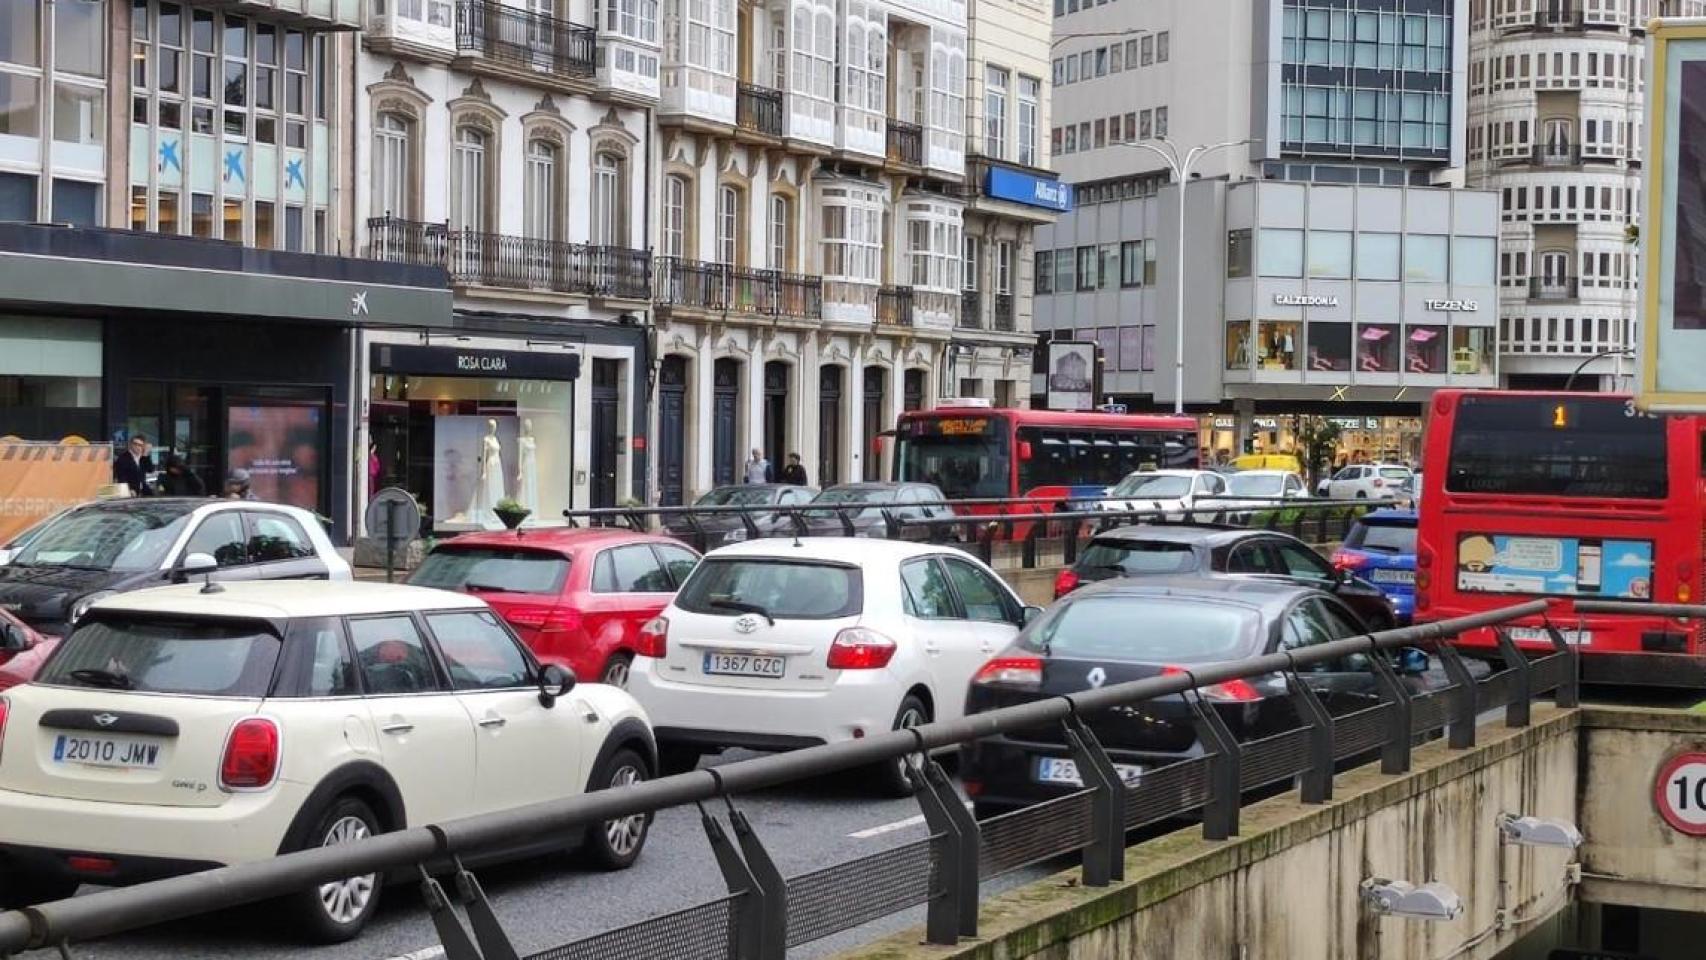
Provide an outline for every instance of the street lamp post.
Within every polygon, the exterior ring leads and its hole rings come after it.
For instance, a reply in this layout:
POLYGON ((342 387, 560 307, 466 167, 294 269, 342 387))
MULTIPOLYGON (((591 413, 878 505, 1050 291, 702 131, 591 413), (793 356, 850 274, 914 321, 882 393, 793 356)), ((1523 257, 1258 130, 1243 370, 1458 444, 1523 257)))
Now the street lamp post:
POLYGON ((1146 141, 1129 142, 1124 145, 1147 150, 1159 157, 1168 167, 1179 187, 1175 256, 1177 260, 1177 276, 1175 329, 1174 388, 1175 392, 1174 413, 1181 416, 1184 412, 1184 386, 1185 286, 1183 249, 1185 228, 1185 200, 1191 169, 1198 160, 1216 151, 1253 142, 1249 138, 1195 146, 1188 149, 1182 159, 1174 142, 1158 137, 1160 145, 1146 141))
MULTIPOLYGON (((1621 364, 1621 358, 1631 356, 1634 352, 1632 348, 1623 347, 1600 352, 1583 360, 1572 372, 1567 379, 1563 387, 1563 391, 1570 391, 1576 379, 1588 365, 1598 360, 1613 357, 1619 358, 1619 368, 1621 364)), ((1613 387, 1615 390, 1615 379, 1613 387)))

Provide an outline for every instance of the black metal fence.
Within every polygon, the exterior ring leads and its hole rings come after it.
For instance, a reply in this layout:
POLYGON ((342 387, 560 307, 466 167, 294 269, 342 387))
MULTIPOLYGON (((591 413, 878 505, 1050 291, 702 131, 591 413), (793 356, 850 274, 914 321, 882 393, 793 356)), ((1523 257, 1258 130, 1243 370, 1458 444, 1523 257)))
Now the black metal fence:
POLYGON ((1346 759, 1377 754, 1384 774, 1406 773, 1415 743, 1443 731, 1453 750, 1475 745, 1479 713, 1502 705, 1507 726, 1528 725, 1532 699, 1548 692, 1564 708, 1577 704, 1577 654, 1551 626, 1552 652, 1531 661, 1499 630, 1500 668, 1478 680, 1448 642, 1456 634, 1546 613, 1548 601, 1533 601, 1478 615, 1394 630, 1055 697, 963 718, 709 768, 641 783, 384 835, 0 914, 0 956, 80 941, 289 894, 352 875, 406 872, 419 874, 429 912, 450 960, 518 957, 474 876, 461 867, 461 859, 546 834, 563 834, 612 819, 695 803, 728 890, 727 895, 535 954, 531 960, 622 960, 661 957, 713 960, 782 960, 788 948, 924 903, 928 941, 947 945, 977 934, 981 882, 1038 862, 1077 854, 1085 885, 1102 886, 1121 879, 1129 829, 1181 817, 1199 818, 1205 839, 1223 839, 1239 833, 1241 804, 1254 787, 1296 781, 1305 804, 1331 800, 1335 775, 1346 759), (898 760, 909 762, 929 836, 916 842, 791 877, 783 877, 733 798, 806 779, 898 760), (985 821, 975 821, 939 764, 925 758, 938 749, 1057 724, 1084 780, 1082 790, 985 821), (1085 718, 1105 710, 1176 695, 1190 703, 1206 754, 1147 770, 1136 784, 1125 784, 1085 718), (1239 742, 1198 691, 1233 679, 1282 676, 1300 721, 1296 728, 1258 740, 1239 742), (1307 681, 1310 666, 1365 654, 1382 695, 1376 706, 1333 717, 1307 681), (1417 695, 1398 677, 1387 656, 1406 646, 1434 650, 1451 683, 1417 695), (722 803, 727 823, 705 808, 705 803, 722 803), (453 878, 448 891, 432 873, 453 878))
POLYGON ((783 100, 781 91, 758 85, 742 82, 737 87, 737 125, 740 129, 767 136, 780 138, 783 134, 783 100))
POLYGON ((923 162, 923 129, 920 125, 891 118, 887 120, 887 158, 890 162, 915 166, 921 166, 923 162))
POLYGON ((455 229, 446 224, 416 222, 388 216, 368 219, 367 258, 445 267, 454 283, 518 289, 548 290, 645 301, 652 298, 652 257, 648 251, 455 229))
POLYGON ((878 324, 906 326, 911 327, 914 323, 914 289, 909 286, 884 286, 878 290, 876 315, 878 324))
POLYGON ((458 0, 456 11, 456 34, 458 51, 473 53, 504 63, 567 78, 591 78, 595 71, 596 31, 591 27, 506 5, 496 0, 458 0))
POLYGON ((758 315, 816 318, 821 316, 822 278, 794 275, 781 272, 690 260, 676 257, 658 257, 655 262, 654 300, 661 306, 680 307, 716 312, 730 311, 758 315))

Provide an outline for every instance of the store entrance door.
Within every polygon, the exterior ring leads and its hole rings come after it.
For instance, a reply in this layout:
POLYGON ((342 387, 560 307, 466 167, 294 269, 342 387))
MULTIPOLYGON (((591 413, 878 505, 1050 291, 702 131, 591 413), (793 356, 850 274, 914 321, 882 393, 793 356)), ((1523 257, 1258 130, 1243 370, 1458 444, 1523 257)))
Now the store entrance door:
POLYGON ((665 358, 661 366, 659 382, 659 460, 660 506, 678 506, 684 504, 685 492, 684 478, 686 455, 685 432, 687 361, 685 357, 674 355, 665 358))
POLYGON ((592 508, 607 508, 616 506, 620 426, 619 421, 618 360, 594 358, 592 367, 593 379, 591 392, 592 416, 590 497, 592 508))
POLYGON ((713 405, 713 479, 716 486, 736 483, 736 469, 742 458, 738 449, 737 424, 740 379, 742 374, 740 361, 724 358, 715 362, 713 405))
POLYGON ((863 479, 867 481, 880 481, 882 477, 882 456, 878 443, 878 438, 887 425, 883 423, 886 378, 884 369, 880 367, 866 367, 863 376, 863 479))
POLYGON ((763 429, 763 452, 772 464, 785 461, 787 449, 789 365, 782 361, 771 361, 766 363, 764 373, 765 387, 763 429))
POLYGON ((819 483, 824 488, 840 483, 841 437, 843 367, 831 365, 822 368, 820 375, 818 443, 819 441, 819 483))

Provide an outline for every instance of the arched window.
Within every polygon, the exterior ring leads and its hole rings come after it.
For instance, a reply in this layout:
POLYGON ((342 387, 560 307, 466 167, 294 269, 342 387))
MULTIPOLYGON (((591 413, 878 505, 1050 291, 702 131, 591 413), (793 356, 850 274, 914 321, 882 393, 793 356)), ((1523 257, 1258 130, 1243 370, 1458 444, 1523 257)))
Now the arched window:
POLYGON ((559 147, 547 140, 536 138, 528 142, 526 152, 523 206, 524 224, 524 235, 531 239, 548 240, 559 239, 558 225, 561 215, 559 209, 559 147))
POLYGON ((615 152, 604 150, 595 154, 594 161, 590 235, 593 245, 625 246, 627 239, 623 185, 625 178, 625 159, 615 152))
POLYGON ((395 113, 386 112, 377 115, 374 132, 373 187, 371 211, 373 215, 412 219, 415 213, 410 200, 410 164, 412 124, 407 118, 395 113))
POLYGON ((717 201, 716 254, 718 262, 727 265, 735 265, 740 263, 738 237, 742 232, 739 228, 741 205, 741 192, 737 187, 725 185, 719 188, 717 201))
POLYGON ((770 197, 768 234, 769 244, 769 269, 787 271, 792 269, 793 235, 792 237, 790 202, 788 197, 779 195, 770 197))
POLYGON ((687 178, 679 175, 667 175, 664 180, 662 216, 662 255, 680 258, 686 256, 687 242, 687 218, 689 187, 687 178))
POLYGON ((486 228, 486 202, 488 186, 488 137, 486 133, 472 126, 457 127, 454 139, 451 217, 453 228, 466 231, 484 232, 486 228))

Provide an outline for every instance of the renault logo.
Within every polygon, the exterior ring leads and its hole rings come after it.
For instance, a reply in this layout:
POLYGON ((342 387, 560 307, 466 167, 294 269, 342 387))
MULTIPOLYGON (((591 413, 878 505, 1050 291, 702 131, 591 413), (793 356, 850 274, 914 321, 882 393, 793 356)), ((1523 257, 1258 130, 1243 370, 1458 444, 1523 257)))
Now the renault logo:
POLYGON ((119 718, 115 715, 108 713, 93 715, 93 720, 99 725, 103 727, 108 727, 116 723, 119 718))
POLYGON ((751 614, 747 614, 738 618, 734 621, 733 626, 736 632, 744 635, 754 633, 759 627, 761 620, 758 616, 751 614))
POLYGON ((1100 688, 1105 683, 1106 677, 1104 669, 1100 667, 1095 667, 1088 672, 1087 681, 1091 688, 1100 688))

